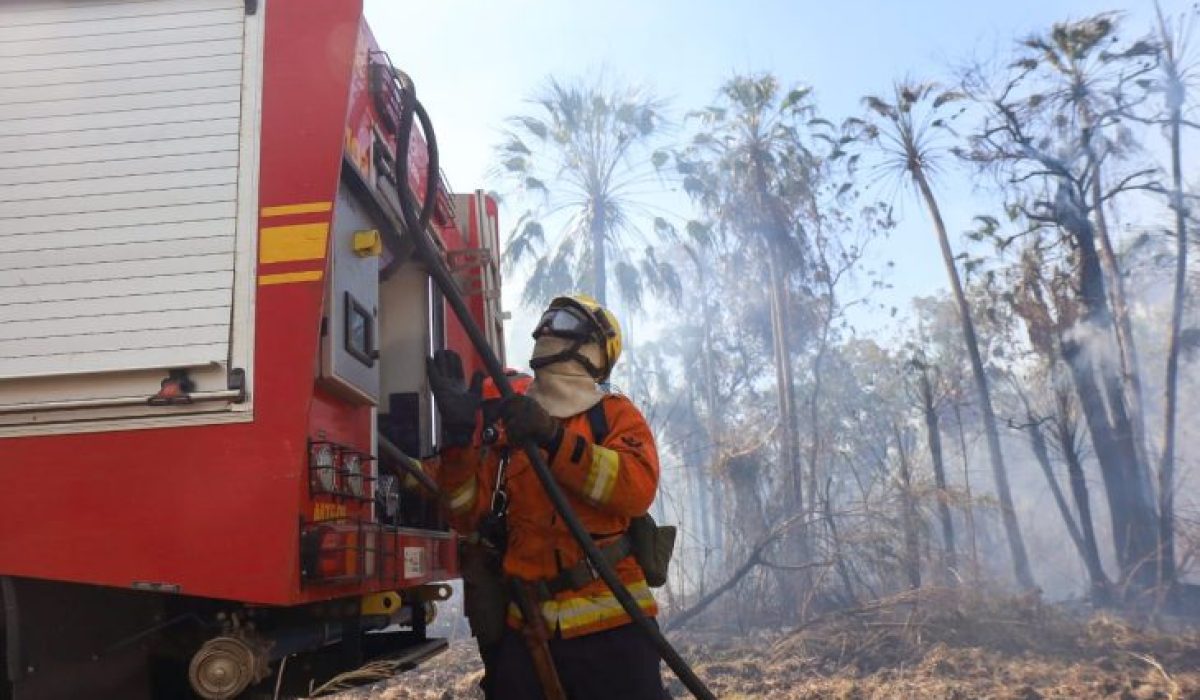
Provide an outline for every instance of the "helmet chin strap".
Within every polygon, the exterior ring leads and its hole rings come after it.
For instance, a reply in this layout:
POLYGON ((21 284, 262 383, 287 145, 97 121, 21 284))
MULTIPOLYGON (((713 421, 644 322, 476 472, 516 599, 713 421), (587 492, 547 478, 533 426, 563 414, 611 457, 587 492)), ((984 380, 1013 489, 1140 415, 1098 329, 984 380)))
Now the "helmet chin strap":
POLYGON ((596 367, 591 360, 579 351, 588 341, 578 339, 574 339, 571 346, 555 354, 530 359, 530 369, 537 370, 561 362, 573 360, 579 362, 595 380, 604 374, 602 369, 596 367))

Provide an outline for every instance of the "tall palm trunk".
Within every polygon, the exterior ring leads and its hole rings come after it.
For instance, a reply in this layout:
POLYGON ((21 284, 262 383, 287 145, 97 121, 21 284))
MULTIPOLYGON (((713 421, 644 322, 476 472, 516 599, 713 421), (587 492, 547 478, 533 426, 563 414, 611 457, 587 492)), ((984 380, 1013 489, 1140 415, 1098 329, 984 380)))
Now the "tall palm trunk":
POLYGON ((901 484, 901 521, 903 530, 905 553, 904 567, 910 588, 916 589, 921 587, 920 564, 920 546, 918 528, 918 518, 915 501, 912 491, 911 474, 908 455, 899 426, 894 424, 893 429, 897 446, 901 484))
POLYGON ((793 506, 798 513, 804 509, 803 489, 803 477, 797 429, 798 425, 791 348, 787 278, 781 266, 786 257, 784 242, 788 235, 786 219, 779 210, 779 204, 771 195, 765 167, 756 158, 755 165, 755 193, 766 216, 764 235, 770 288, 769 292, 771 312, 772 331, 780 421, 781 459, 786 473, 791 478, 793 506))
MULTIPOLYGON (((815 517, 818 510, 818 480, 819 462, 824 434, 820 419, 820 408, 823 388, 824 362, 830 348, 830 339, 834 317, 837 309, 836 278, 831 274, 825 274, 824 279, 825 305, 816 352, 811 367, 813 385, 808 401, 809 438, 807 461, 807 512, 815 517)), ((809 218, 815 228, 815 234, 819 237, 824 235, 821 229, 823 220, 815 198, 808 198, 807 203, 809 218)))
POLYGON ((971 486, 968 451, 963 420, 959 403, 956 399, 953 405, 959 442, 960 455, 962 463, 964 496, 965 500, 965 516, 970 542, 972 570, 972 581, 978 583, 980 579, 980 566, 978 552, 978 541, 974 510, 973 492, 971 486))
POLYGON ((590 225, 590 230, 592 254, 592 277, 594 297, 601 305, 607 307, 606 292, 606 245, 607 213, 604 208, 603 204, 594 204, 595 208, 590 225))
POLYGON ((777 389, 777 400, 780 416, 780 433, 781 461, 792 482, 794 506, 799 509, 803 507, 803 472, 800 467, 795 425, 794 379, 790 359, 790 344, 787 337, 788 331, 785 284, 775 245, 769 247, 768 271, 770 288, 771 321, 777 389))
POLYGON ((1023 588, 1030 589, 1035 586, 1026 550, 1015 513, 1011 491, 1000 445, 998 430, 973 322, 939 207, 922 169, 918 166, 913 168, 912 173, 933 220, 944 262, 958 308, 962 330, 970 361, 984 425, 994 479, 1017 582, 1023 588))
MULTIPOLYGON (((779 201, 771 194, 770 182, 761 155, 752 159, 754 176, 753 191, 764 217, 761 231, 767 258, 771 320, 780 432, 780 458, 785 478, 790 479, 790 495, 785 501, 796 514, 804 514, 803 483, 804 477, 800 457, 794 375, 792 364, 787 278, 781 264, 786 259, 784 242, 790 231, 779 201)), ((789 599, 784 609, 789 613, 799 613, 803 607, 803 598, 811 589, 811 576, 807 570, 802 572, 796 585, 785 593, 789 599)), ((806 520, 802 516, 789 541, 799 561, 808 561, 810 552, 806 520)))
POLYGON ((928 370, 922 367, 920 377, 920 392, 930 454, 936 482, 938 507, 942 530, 945 553, 944 561, 946 578, 952 583, 957 567, 955 539, 949 501, 938 414, 934 402, 932 386, 928 376, 928 370))
POLYGON ((829 340, 834 310, 833 289, 828 289, 829 300, 826 314, 823 320, 819 344, 812 365, 813 385, 808 403, 809 436, 807 474, 808 513, 817 513, 818 487, 818 465, 824 432, 821 427, 820 409, 823 387, 824 361, 829 348, 829 340))
MULTIPOLYGON (((1178 377, 1180 346, 1187 279, 1187 260, 1188 244, 1181 169, 1181 112, 1183 100, 1183 83, 1174 72, 1175 67, 1173 45, 1168 42, 1171 73, 1168 85, 1170 112, 1169 120, 1171 144, 1172 180, 1171 206, 1175 215, 1176 239, 1176 261, 1166 368, 1163 443, 1159 473, 1159 534, 1161 554, 1161 583, 1169 585, 1175 581, 1174 515, 1175 478, 1175 432, 1178 398, 1178 377)), ((1160 8, 1160 24, 1164 38, 1169 36, 1162 20, 1160 8)))
POLYGON ((703 514, 703 537, 706 547, 721 547, 721 530, 722 524, 716 517, 718 513, 716 500, 712 496, 710 479, 714 474, 722 443, 720 410, 716 397, 716 376, 713 360, 712 329, 709 321, 711 312, 709 304, 709 295, 706 282, 704 261, 697 257, 693 259, 696 265, 701 298, 703 338, 702 363, 705 409, 706 407, 710 458, 708 478, 702 479, 701 493, 705 507, 703 514))
MULTIPOLYGON (((784 473, 791 482, 791 495, 784 501, 789 503, 791 512, 799 514, 804 512, 803 489, 803 472, 799 458, 799 448, 796 430, 795 396, 790 347, 788 339, 787 300, 785 283, 776 244, 768 246, 768 272, 770 283, 770 304, 779 415, 780 458, 784 473)), ((784 598, 783 609, 788 616, 795 618, 803 612, 804 598, 811 589, 808 572, 804 571, 798 579, 780 580, 784 598)), ((809 561, 809 552, 807 527, 803 518, 787 540, 798 561, 809 561)))

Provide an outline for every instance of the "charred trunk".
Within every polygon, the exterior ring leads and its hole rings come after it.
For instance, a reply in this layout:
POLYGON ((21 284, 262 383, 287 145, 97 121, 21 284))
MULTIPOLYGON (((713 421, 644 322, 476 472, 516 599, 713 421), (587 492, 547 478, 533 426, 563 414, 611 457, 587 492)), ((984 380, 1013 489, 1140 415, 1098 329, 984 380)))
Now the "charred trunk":
POLYGON ((857 604, 857 600, 849 569, 849 564, 845 556, 840 535, 833 512, 831 493, 832 479, 826 479, 822 503, 822 517, 830 537, 836 570, 845 592, 846 604, 852 606, 857 604))
POLYGON ((1099 461, 1111 512, 1114 538, 1123 581, 1145 590, 1153 585, 1158 571, 1158 521, 1148 471, 1138 457, 1135 432, 1127 411, 1119 368, 1114 367, 1098 344, 1116 335, 1091 222, 1080 211, 1067 185, 1061 185, 1056 200, 1056 217, 1075 241, 1078 254, 1079 295, 1084 311, 1079 327, 1068 331, 1062 341, 1063 356, 1070 371, 1099 461))
POLYGON ((1085 561, 1093 584, 1092 593, 1093 602, 1098 605, 1107 605, 1110 599, 1111 583, 1103 570, 1095 534, 1087 483, 1083 471, 1081 458, 1077 448, 1075 424, 1071 418, 1069 397, 1066 390, 1060 389, 1056 391, 1056 415, 1054 421, 1055 432, 1060 452, 1067 466, 1069 481, 1078 516, 1080 533, 1083 541, 1085 561))
MULTIPOLYGON (((1168 42, 1168 95, 1170 114, 1169 121, 1172 169, 1171 207, 1174 214, 1176 233, 1176 255, 1171 317, 1168 344, 1165 382, 1163 442, 1159 472, 1159 535, 1161 554, 1160 583, 1171 587, 1176 578, 1174 534, 1175 461, 1176 457, 1176 424, 1178 401, 1178 378, 1180 347, 1187 280, 1188 236, 1181 167, 1181 130, 1184 83, 1178 74, 1173 42, 1168 42)), ((1163 37, 1169 38, 1166 26, 1162 19, 1160 10, 1159 19, 1163 37)))
POLYGON ((952 517, 949 506, 949 498, 940 432, 939 418, 934 401, 932 385, 928 376, 928 370, 922 366, 920 376, 920 392, 929 449, 937 490, 936 494, 944 544, 944 560, 948 583, 953 583, 957 568, 957 559, 952 517))
POLYGON ((1035 586, 1028 559, 1027 553, 1016 516, 1007 472, 1000 444, 998 429, 972 317, 949 243, 945 225, 935 198, 922 170, 917 169, 913 174, 934 223, 945 266, 958 309, 965 344, 971 364, 973 377, 980 406, 998 500, 1017 582, 1023 588, 1030 589, 1035 586))
POLYGON ((955 401, 954 406, 955 419, 958 435, 963 477, 963 484, 965 500, 965 516, 970 544, 972 571, 972 581, 978 583, 980 579, 980 566, 978 554, 977 535, 972 488, 971 487, 969 454, 965 434, 965 428, 962 417, 961 407, 955 401))
POLYGON ((1043 427, 1044 419, 1036 415, 1026 395, 1018 387, 1017 391, 1024 406, 1027 423, 1021 427, 1029 438, 1031 450, 1043 473, 1049 489, 1062 518, 1070 538, 1088 569, 1090 580, 1095 588, 1099 576, 1103 576, 1102 570, 1093 567, 1093 561, 1089 558, 1081 531, 1072 513, 1056 477, 1043 427))
POLYGON ((921 587, 920 564, 920 545, 918 529, 918 520, 915 501, 912 489, 911 471, 902 433, 897 425, 894 430, 899 460, 899 472, 901 484, 901 519, 904 541, 904 568, 910 588, 916 589, 921 587))

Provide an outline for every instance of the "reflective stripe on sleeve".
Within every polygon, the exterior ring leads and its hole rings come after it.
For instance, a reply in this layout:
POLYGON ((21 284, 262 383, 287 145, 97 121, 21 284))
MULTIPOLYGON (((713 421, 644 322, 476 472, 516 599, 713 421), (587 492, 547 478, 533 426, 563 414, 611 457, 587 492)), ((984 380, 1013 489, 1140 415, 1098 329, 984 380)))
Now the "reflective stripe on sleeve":
POLYGON ((476 495, 477 485, 475 476, 471 476, 462 486, 452 492, 449 502, 449 506, 452 512, 457 513, 469 510, 474 503, 476 495))
POLYGON ((591 465, 584 485, 583 492, 589 500, 597 504, 606 504, 612 495, 616 483, 620 460, 617 452, 599 445, 593 445, 591 465))

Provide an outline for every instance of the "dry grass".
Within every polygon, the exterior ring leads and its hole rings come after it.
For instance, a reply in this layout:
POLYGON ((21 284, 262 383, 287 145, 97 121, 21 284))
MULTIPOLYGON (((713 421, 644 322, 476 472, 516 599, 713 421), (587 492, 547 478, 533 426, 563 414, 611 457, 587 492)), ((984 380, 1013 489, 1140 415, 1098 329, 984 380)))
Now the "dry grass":
MULTIPOLYGON (((681 650, 720 699, 731 700, 790 700, 795 699, 876 700, 900 698, 1023 700, 1081 698, 1124 700, 1200 700, 1200 634, 1171 635, 1140 628, 1114 616, 1073 613, 1033 598, 996 598, 948 589, 926 589, 820 618, 793 632, 736 638, 707 633, 684 633, 674 636, 681 650)), ((482 698, 476 687, 480 671, 473 644, 466 641, 422 669, 380 686, 337 697, 349 700, 457 700, 482 698)), ((672 678, 668 683, 674 698, 688 697, 680 684, 672 678)))

